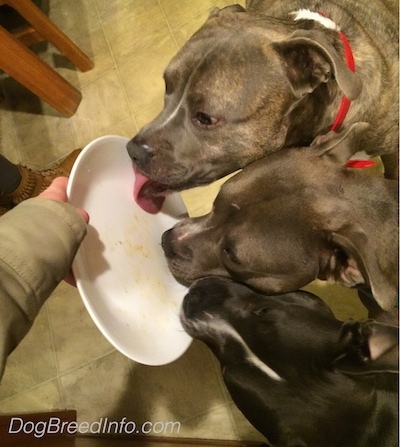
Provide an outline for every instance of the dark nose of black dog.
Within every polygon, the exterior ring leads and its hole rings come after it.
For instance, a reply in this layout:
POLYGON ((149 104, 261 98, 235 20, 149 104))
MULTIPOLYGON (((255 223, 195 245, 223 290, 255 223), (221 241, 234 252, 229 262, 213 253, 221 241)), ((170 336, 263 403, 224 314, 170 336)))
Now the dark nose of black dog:
POLYGON ((143 142, 136 136, 127 143, 127 150, 129 155, 133 161, 138 167, 143 168, 149 163, 153 155, 152 148, 143 142))
POLYGON ((202 301, 203 296, 195 290, 196 291, 190 291, 185 297, 182 304, 182 311, 185 316, 187 320, 196 319, 199 314, 203 310, 198 308, 201 307, 202 301))
POLYGON ((205 277, 193 282, 187 295, 185 296, 183 304, 183 311, 187 318, 199 318, 199 316, 205 313, 209 315, 218 313, 218 309, 221 309, 229 296, 229 291, 225 282, 226 280, 215 277, 205 277))

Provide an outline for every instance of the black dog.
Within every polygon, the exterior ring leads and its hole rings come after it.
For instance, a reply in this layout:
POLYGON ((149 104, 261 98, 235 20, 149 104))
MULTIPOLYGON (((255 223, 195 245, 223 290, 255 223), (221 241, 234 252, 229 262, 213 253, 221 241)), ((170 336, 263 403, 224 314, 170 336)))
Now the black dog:
POLYGON ((398 445, 397 385, 398 381, 398 328, 371 320, 339 322, 324 302, 312 294, 300 291, 277 296, 261 295, 244 285, 220 277, 206 277, 193 284, 183 302, 181 318, 186 331, 192 336, 205 342, 220 361, 225 382, 235 403, 253 425, 276 447, 390 447, 398 445))

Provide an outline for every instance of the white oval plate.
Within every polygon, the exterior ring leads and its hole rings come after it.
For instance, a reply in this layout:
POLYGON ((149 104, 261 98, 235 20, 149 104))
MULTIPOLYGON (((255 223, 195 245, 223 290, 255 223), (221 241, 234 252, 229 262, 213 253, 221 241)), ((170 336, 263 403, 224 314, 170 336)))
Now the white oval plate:
POLYGON ((104 136, 88 144, 79 155, 71 171, 67 192, 70 203, 87 211, 90 216, 88 232, 79 249, 73 264, 73 270, 79 292, 92 319, 103 334, 121 353, 140 363, 148 365, 162 365, 174 361, 186 351, 192 340, 184 331, 179 320, 180 307, 186 291, 185 287, 176 282, 170 273, 160 244, 162 233, 173 226, 186 211, 179 195, 174 194, 166 198, 161 212, 155 215, 146 213, 135 202, 133 196, 134 172, 131 160, 126 149, 127 138, 119 136, 104 136))

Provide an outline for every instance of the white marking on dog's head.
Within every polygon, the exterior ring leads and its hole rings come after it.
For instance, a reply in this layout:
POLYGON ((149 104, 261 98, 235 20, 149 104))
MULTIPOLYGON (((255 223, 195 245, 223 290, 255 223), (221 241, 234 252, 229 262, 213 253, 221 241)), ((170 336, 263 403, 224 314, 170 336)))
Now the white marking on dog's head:
POLYGON ((338 31, 340 31, 340 28, 334 21, 318 12, 314 12, 308 9, 300 9, 289 13, 294 17, 294 21, 303 20, 312 20, 320 23, 326 28, 338 31))
POLYGON ((175 109, 173 111, 160 125, 159 123, 158 129, 160 129, 164 127, 176 116, 184 101, 185 97, 186 89, 185 89, 181 98, 175 109))
POLYGON ((210 319, 210 314, 206 312, 207 320, 195 320, 190 321, 190 325, 194 327, 198 333, 206 333, 211 335, 218 340, 218 343, 222 346, 227 337, 230 337, 236 341, 243 348, 245 360, 252 365, 265 374, 271 379, 277 381, 283 381, 282 377, 278 375, 275 371, 261 360, 249 347, 245 341, 237 331, 225 321, 215 317, 214 315, 210 319))

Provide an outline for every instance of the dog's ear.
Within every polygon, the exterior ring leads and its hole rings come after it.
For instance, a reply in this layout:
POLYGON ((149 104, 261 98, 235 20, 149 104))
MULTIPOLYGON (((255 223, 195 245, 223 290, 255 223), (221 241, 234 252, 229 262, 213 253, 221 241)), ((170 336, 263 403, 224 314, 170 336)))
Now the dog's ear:
POLYGON ((338 348, 338 355, 334 362, 334 366, 336 370, 347 374, 365 374, 385 372, 399 373, 399 354, 398 343, 399 331, 398 327, 380 323, 373 320, 366 320, 364 321, 350 321, 344 322, 339 333, 338 348))
POLYGON ((385 269, 380 263, 375 251, 369 242, 367 236, 359 224, 350 223, 342 226, 339 230, 331 231, 328 238, 329 243, 334 248, 334 259, 332 259, 332 275, 335 276, 340 272, 340 282, 348 287, 352 287, 364 283, 370 286, 372 294, 375 299, 381 308, 386 311, 391 310, 395 305, 397 301, 397 288, 388 280, 385 269))
POLYGON ((340 132, 331 131, 325 135, 317 136, 311 144, 311 147, 317 152, 319 156, 328 157, 337 164, 345 166, 350 158, 360 149, 359 144, 360 139, 359 135, 363 133, 369 126, 369 124, 364 122, 358 122, 351 125, 344 126, 340 132))
POLYGON ((217 17, 215 16, 220 16, 226 13, 244 12, 246 11, 241 5, 237 4, 233 4, 220 9, 221 8, 216 7, 212 9, 210 13, 208 18, 217 17))
POLYGON ((331 44, 327 41, 323 32, 315 30, 296 30, 289 38, 283 41, 274 43, 275 48, 284 59, 288 77, 293 87, 295 94, 300 97, 310 93, 322 83, 327 83, 330 79, 335 79, 340 89, 349 100, 355 100, 359 95, 362 88, 362 83, 358 75, 351 71, 347 66, 342 57, 331 44))

